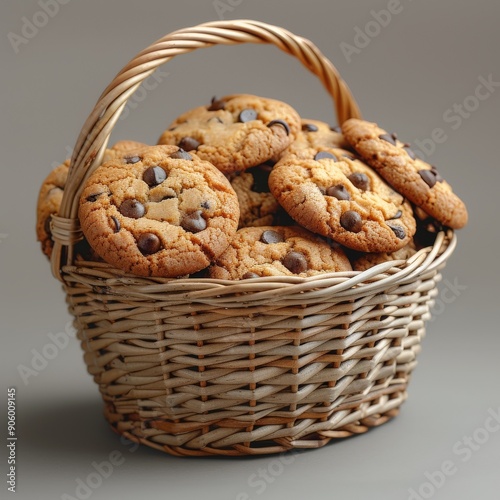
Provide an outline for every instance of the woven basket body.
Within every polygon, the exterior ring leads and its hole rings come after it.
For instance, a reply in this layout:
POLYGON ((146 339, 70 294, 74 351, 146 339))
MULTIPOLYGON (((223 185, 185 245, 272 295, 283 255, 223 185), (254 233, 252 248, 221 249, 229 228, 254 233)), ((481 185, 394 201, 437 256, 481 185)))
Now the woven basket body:
POLYGON ((103 94, 83 128, 76 145, 60 213, 52 222, 54 245, 52 257, 53 272, 62 282, 85 355, 84 359, 105 401, 105 415, 113 428, 130 439, 175 455, 240 455, 274 453, 296 448, 316 448, 332 440, 363 432, 394 417, 406 396, 407 383, 415 364, 442 270, 457 241, 452 231, 439 233, 433 246, 421 250, 409 260, 385 263, 364 272, 332 273, 309 278, 281 277, 260 278, 236 282, 206 279, 180 279, 142 278, 120 272, 107 264, 74 260, 74 245, 82 238, 77 217, 78 198, 84 181, 99 164, 113 126, 128 98, 152 71, 175 55, 220 43, 271 43, 300 59, 309 70, 316 74, 334 99, 339 123, 360 113, 353 98, 331 63, 307 40, 276 27, 253 21, 221 21, 171 33, 138 55, 117 76, 103 94))

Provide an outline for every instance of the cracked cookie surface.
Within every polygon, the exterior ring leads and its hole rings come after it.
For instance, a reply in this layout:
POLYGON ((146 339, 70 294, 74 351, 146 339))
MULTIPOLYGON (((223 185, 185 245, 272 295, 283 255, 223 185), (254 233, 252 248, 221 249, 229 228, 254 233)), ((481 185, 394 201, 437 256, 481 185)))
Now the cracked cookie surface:
POLYGON ((467 222, 468 216, 466 207, 462 200, 453 192, 451 186, 441 177, 436 168, 417 157, 408 143, 404 143, 398 140, 396 134, 389 134, 376 124, 357 119, 348 119, 342 126, 342 130, 347 140, 363 159, 371 166, 390 184, 405 197, 441 223, 454 229, 461 229, 467 222))
POLYGON ((230 95, 212 101, 211 105, 198 107, 179 116, 160 137, 158 143, 176 145, 187 151, 193 151, 202 159, 209 161, 224 173, 239 171, 258 165, 278 156, 294 140, 300 129, 300 117, 292 107, 280 101, 244 94, 230 95))
POLYGON ((203 269, 226 249, 237 229, 239 214, 237 197, 228 180, 211 164, 175 146, 154 146, 136 150, 133 154, 104 163, 88 178, 80 200, 79 215, 83 232, 94 250, 107 262, 119 269, 141 276, 176 277, 194 273, 203 269))
POLYGON ((399 194, 392 189, 369 167, 349 151, 333 148, 314 149, 310 148, 284 155, 270 173, 269 184, 272 192, 284 208, 296 222, 313 232, 330 238, 351 249, 367 252, 392 252, 406 245, 415 233, 416 225, 410 204, 399 194))
POLYGON ((352 270, 349 260, 341 248, 330 246, 325 240, 298 226, 264 226, 243 228, 238 231, 227 250, 223 253, 209 269, 209 277, 220 279, 247 279, 268 276, 298 276, 305 277, 327 272, 346 271, 352 270))

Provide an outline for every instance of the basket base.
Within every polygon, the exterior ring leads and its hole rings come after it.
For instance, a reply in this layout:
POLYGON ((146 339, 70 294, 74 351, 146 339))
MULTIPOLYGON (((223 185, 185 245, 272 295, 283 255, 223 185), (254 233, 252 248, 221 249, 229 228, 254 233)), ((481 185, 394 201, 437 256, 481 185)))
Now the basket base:
MULTIPOLYGON (((144 429, 144 424, 138 416, 134 417, 130 416, 128 421, 118 420, 112 404, 108 403, 105 407, 104 414, 113 431, 134 443, 141 444, 168 454, 181 457, 224 456, 254 456, 280 454, 296 450, 315 449, 323 447, 333 441, 365 433, 372 428, 377 427, 387 422, 399 414, 399 408, 407 396, 405 391, 388 400, 375 402, 366 416, 358 419, 346 418, 350 422, 340 426, 333 423, 339 420, 335 416, 336 412, 326 421, 313 423, 313 427, 321 427, 322 429, 296 438, 288 437, 234 443, 230 446, 214 446, 213 443, 199 448, 195 448, 183 445, 176 445, 159 442, 164 440, 175 441, 182 441, 187 433, 173 434, 176 424, 156 421, 147 425, 151 429, 158 431, 149 437, 144 429), (372 411, 381 406, 390 408, 385 411, 381 412, 372 411), (168 429, 171 433, 167 438, 164 432, 168 429)), ((216 425, 205 424, 203 428, 205 435, 219 431, 223 428, 230 428, 230 422, 217 422, 216 425)), ((292 434, 303 426, 303 421, 297 421, 293 427, 282 426, 292 434)), ((355 411, 350 415, 359 414, 359 409, 355 411)), ((245 434, 249 435, 248 426, 246 429, 245 434)), ((233 426, 238 427, 234 421, 233 426)))

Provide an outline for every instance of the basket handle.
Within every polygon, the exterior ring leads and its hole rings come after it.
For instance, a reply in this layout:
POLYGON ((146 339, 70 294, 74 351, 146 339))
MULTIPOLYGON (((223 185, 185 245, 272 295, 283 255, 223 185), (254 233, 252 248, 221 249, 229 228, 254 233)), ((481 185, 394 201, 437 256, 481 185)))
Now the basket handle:
POLYGON ((282 28, 253 20, 232 20, 211 22, 175 31, 157 41, 142 51, 123 68, 101 95, 79 134, 71 160, 70 167, 59 214, 52 217, 51 226, 54 245, 51 258, 52 272, 56 278, 62 281, 61 267, 73 264, 74 246, 83 237, 78 220, 79 198, 86 180, 102 161, 102 157, 113 128, 128 100, 142 82, 152 74, 155 69, 177 55, 187 53, 199 48, 211 47, 218 44, 231 45, 246 43, 272 43, 285 52, 296 57, 310 71, 317 76, 333 99, 339 124, 352 117, 360 117, 360 111, 348 87, 332 64, 313 43, 282 28))

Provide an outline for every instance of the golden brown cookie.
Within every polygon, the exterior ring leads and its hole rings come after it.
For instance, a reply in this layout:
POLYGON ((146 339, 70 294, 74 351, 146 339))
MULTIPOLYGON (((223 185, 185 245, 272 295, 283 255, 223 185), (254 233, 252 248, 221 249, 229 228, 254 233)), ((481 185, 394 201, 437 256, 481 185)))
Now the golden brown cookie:
POLYGON ((305 277, 327 272, 348 271, 352 270, 349 260, 340 247, 333 247, 321 238, 298 226, 265 226, 257 227, 243 228, 239 230, 228 248, 209 269, 210 278, 239 280, 267 276, 296 276, 305 277))
MULTIPOLYGON (((36 229, 37 239, 41 244, 42 250, 45 255, 50 258, 53 246, 50 224, 52 216, 58 214, 61 203, 65 185, 67 180, 69 169, 70 160, 68 158, 66 161, 52 170, 44 180, 40 189, 37 204, 37 216, 36 229)), ((103 161, 108 161, 119 156, 125 155, 136 149, 145 147, 146 145, 142 143, 134 141, 125 140, 118 142, 104 152, 103 161)))
POLYGON ((357 119, 348 119, 342 126, 342 130, 347 140, 351 145, 368 164, 377 170, 380 175, 400 193, 444 225, 457 229, 462 228, 467 222, 468 216, 466 207, 462 200, 453 192, 451 186, 441 177, 436 168, 418 158, 412 150, 409 144, 400 142, 394 134, 389 134, 376 124, 357 119))
POLYGON ((242 94, 240 95, 231 95, 212 101, 211 105, 198 107, 179 116, 160 137, 158 143, 176 145, 187 151, 195 151, 199 157, 212 163, 224 173, 239 171, 258 165, 278 156, 294 140, 300 129, 300 118, 295 110, 287 104, 276 100, 242 94))
POLYGON ((410 204, 404 198, 389 187, 370 167, 347 151, 333 148, 319 150, 311 148, 293 153, 288 153, 275 165, 269 179, 271 191, 292 218, 311 231, 330 238, 351 249, 367 252, 391 252, 403 247, 410 241, 415 231, 415 222, 410 204))
POLYGON ((210 262, 225 250, 236 232, 239 218, 239 208, 236 194, 223 174, 208 162, 175 146, 164 145, 135 150, 134 154, 112 160, 101 165, 87 180, 80 201, 79 216, 83 232, 93 249, 107 262, 119 269, 141 276, 176 277, 198 272, 208 266, 210 262))

